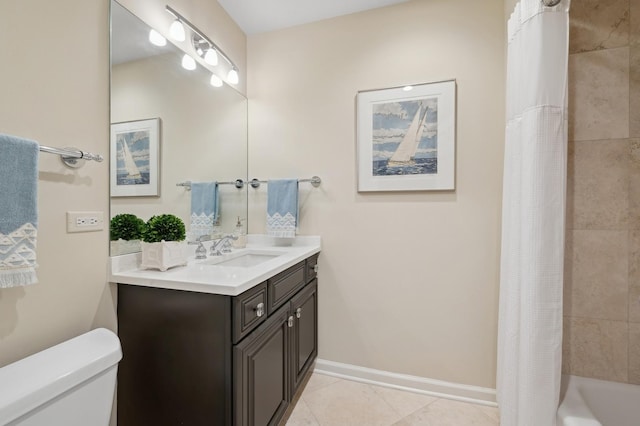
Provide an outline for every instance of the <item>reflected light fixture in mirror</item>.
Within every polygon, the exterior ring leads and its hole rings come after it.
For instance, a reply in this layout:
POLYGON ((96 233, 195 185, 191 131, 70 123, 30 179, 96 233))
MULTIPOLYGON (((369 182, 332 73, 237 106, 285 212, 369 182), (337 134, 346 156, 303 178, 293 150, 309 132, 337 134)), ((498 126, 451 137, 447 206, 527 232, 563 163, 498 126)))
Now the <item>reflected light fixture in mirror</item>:
POLYGON ((212 73, 210 80, 210 82, 211 86, 216 87, 222 87, 223 83, 222 79, 220 79, 217 75, 213 74, 212 73))
POLYGON ((160 47, 165 46, 167 42, 166 38, 159 33, 154 29, 151 29, 149 33, 149 41, 153 44, 160 47))
POLYGON ((187 70, 192 70, 196 69, 196 62, 194 58, 187 54, 184 54, 181 63, 183 68, 187 70))

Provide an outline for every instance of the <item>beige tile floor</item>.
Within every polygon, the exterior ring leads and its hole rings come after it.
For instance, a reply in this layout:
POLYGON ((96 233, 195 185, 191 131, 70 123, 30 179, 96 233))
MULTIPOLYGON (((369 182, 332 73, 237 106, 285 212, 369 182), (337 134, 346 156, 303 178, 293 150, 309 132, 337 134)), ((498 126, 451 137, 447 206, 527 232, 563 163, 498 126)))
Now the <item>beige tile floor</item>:
POLYGON ((461 402, 345 380, 317 373, 313 373, 291 415, 286 423, 287 426, 449 426, 499 426, 499 416, 497 408, 461 402))

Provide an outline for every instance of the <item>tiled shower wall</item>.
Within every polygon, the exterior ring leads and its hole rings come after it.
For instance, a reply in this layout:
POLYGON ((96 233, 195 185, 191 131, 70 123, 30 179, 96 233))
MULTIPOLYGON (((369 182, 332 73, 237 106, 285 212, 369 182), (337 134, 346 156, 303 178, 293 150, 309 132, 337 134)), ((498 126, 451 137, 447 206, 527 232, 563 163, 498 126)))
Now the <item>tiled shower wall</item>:
POLYGON ((570 15, 569 99, 569 151, 564 304, 563 373, 616 381, 640 384, 640 0, 572 0, 570 15))

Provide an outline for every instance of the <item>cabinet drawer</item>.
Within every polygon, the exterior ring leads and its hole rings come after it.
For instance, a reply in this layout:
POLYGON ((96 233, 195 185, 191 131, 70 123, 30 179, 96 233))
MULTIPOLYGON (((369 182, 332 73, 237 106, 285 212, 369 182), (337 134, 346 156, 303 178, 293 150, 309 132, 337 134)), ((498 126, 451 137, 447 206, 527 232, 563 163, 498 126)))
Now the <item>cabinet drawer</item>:
POLYGON ((269 312, 273 312, 290 298, 294 294, 305 285, 305 263, 304 261, 297 264, 283 272, 271 278, 267 281, 268 291, 268 306, 269 312))
POLYGON ((305 282, 308 282, 312 280, 317 277, 317 269, 319 253, 315 255, 306 259, 306 271, 305 282))
POLYGON ((267 283, 264 282, 241 294, 233 298, 232 311, 233 320, 232 324, 233 344, 237 343, 252 330, 264 321, 267 317, 267 283))

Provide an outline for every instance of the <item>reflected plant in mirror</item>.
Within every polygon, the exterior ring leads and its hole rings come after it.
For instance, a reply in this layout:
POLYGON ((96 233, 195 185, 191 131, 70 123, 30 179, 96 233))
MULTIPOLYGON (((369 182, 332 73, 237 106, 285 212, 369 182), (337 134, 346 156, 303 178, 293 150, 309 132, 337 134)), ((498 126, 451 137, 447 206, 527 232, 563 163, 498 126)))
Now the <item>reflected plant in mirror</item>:
MULTIPOLYGON (((176 186, 184 182, 219 182, 215 203, 216 209, 214 221, 218 221, 223 233, 231 233, 235 226, 237 217, 247 218, 247 184, 240 188, 233 184, 238 178, 247 181, 247 99, 228 84, 212 85, 210 72, 199 61, 193 70, 184 69, 181 64, 185 53, 147 25, 117 2, 111 1, 111 123, 118 123, 160 118, 159 141, 159 196, 142 196, 112 197, 110 205, 111 217, 124 213, 135 215, 144 220, 161 213, 175 214, 186 223, 188 237, 192 221, 192 200, 190 186, 176 186)), ((138 169, 144 171, 148 161, 148 154, 138 146, 128 149, 138 169)))
POLYGON ((145 228, 145 222, 134 214, 122 213, 112 217, 110 221, 110 245, 111 255, 120 255, 134 253, 140 251, 140 244, 145 228))

